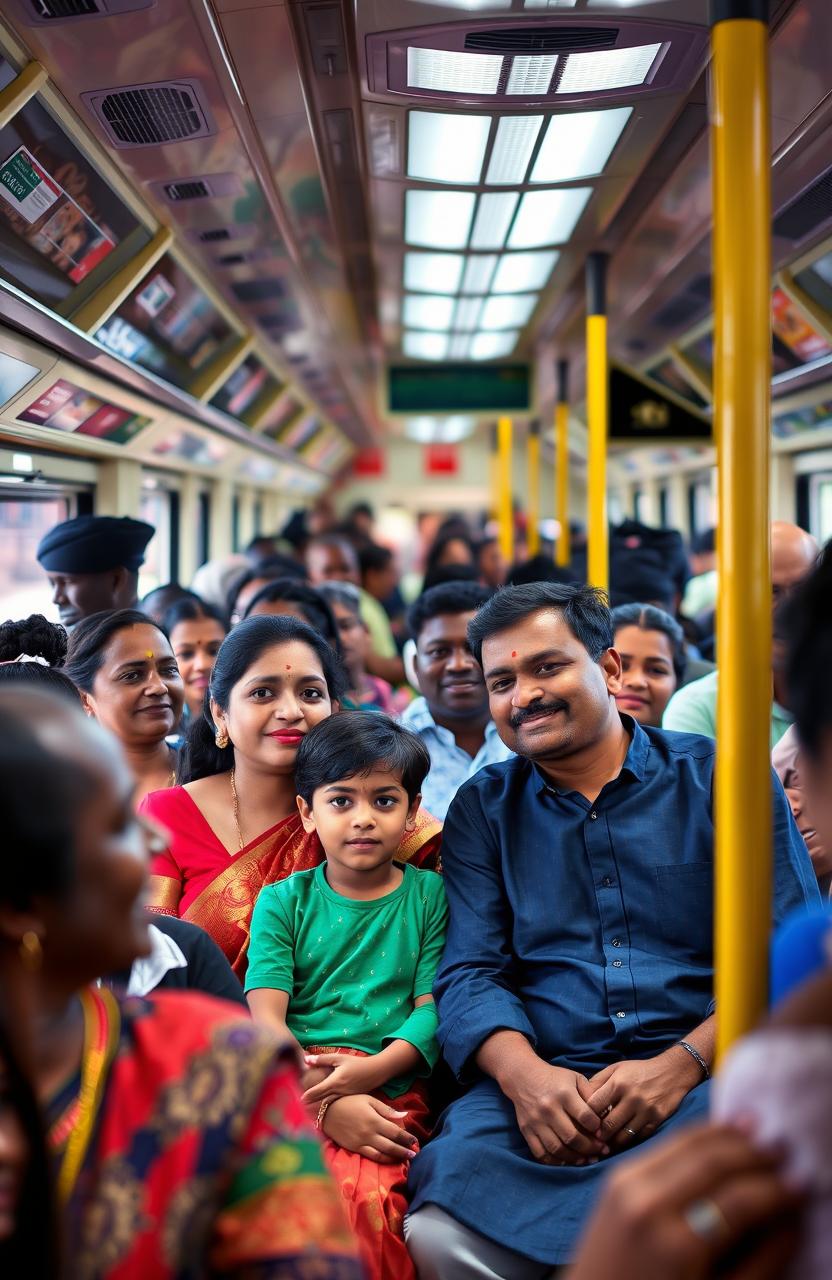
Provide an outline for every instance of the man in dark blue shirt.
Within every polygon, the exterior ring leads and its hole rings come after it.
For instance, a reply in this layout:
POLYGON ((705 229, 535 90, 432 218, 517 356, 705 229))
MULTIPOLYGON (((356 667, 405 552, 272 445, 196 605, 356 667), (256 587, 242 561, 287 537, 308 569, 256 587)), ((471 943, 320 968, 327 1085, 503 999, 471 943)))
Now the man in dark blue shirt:
MULTIPOLYGON (((492 715, 501 737, 519 758, 487 767, 462 787, 448 813, 443 836, 443 860, 450 911, 448 941, 435 988, 440 1019, 439 1036, 448 1063, 470 1090, 446 1110, 436 1136, 412 1164, 407 1238, 422 1280, 462 1280, 469 1276, 541 1277, 568 1260, 602 1177, 617 1158, 655 1133, 704 1113, 714 1042, 712 899, 714 742, 698 736, 645 729, 615 709, 620 668, 604 598, 590 588, 538 583, 504 589, 479 611, 468 630, 471 648, 483 667, 492 715)), ((780 784, 773 776, 775 878, 774 917, 819 898, 811 865, 780 784)))

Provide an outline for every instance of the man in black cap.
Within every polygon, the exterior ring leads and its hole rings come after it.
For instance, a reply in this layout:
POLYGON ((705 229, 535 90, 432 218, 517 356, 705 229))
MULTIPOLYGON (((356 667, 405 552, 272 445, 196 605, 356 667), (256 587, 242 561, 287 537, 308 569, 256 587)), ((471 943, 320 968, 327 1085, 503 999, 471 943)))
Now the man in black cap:
POLYGON ((126 517, 80 516, 57 525, 40 540, 36 555, 53 589, 53 603, 58 605, 61 624, 68 627, 97 612, 136 607, 138 600, 138 571, 144 559, 144 551, 156 531, 150 524, 126 517))

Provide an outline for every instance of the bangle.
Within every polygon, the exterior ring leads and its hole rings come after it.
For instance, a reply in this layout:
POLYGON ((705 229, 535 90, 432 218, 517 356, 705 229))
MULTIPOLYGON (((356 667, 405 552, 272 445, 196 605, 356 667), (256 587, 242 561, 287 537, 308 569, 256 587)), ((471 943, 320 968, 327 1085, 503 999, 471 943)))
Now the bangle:
POLYGON ((701 1054, 697 1051, 695 1047, 685 1040, 681 1040, 677 1042, 677 1046, 683 1048, 697 1063, 702 1071, 704 1080, 710 1079, 711 1074, 710 1069, 706 1061, 701 1054))
POLYGON ((330 1103, 328 1099, 321 1102, 318 1111, 314 1126, 317 1130, 321 1130, 326 1113, 330 1103))

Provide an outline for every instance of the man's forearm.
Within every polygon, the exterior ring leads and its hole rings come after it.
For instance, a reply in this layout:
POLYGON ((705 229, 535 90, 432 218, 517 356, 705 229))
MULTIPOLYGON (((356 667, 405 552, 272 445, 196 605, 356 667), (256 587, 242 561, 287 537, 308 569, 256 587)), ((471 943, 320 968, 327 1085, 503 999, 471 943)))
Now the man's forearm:
POLYGON ((498 1084, 503 1093, 509 1095, 512 1081, 517 1079, 525 1068, 540 1061, 528 1039, 519 1032, 505 1029, 496 1031, 483 1042, 475 1055, 477 1064, 484 1073, 492 1077, 498 1084))
MULTIPOLYGON (((709 1017, 681 1038, 686 1044, 690 1045, 703 1060, 710 1071, 714 1063, 716 1043, 716 1014, 709 1017)), ((701 1077, 705 1079, 705 1074, 695 1055, 693 1055, 678 1042, 672 1048, 681 1063, 683 1054, 688 1061, 686 1065, 690 1065, 692 1069, 698 1068, 701 1077)))

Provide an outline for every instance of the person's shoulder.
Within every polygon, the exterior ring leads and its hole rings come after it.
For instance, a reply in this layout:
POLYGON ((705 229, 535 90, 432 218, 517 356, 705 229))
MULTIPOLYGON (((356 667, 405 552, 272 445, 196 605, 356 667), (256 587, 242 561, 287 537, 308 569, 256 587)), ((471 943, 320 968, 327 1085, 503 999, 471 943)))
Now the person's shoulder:
POLYGON ((193 810, 193 801, 183 786, 174 786, 169 788, 151 792, 144 796, 139 805, 139 812, 168 823, 176 817, 193 810))
POLYGON ((430 721, 430 716, 427 707, 426 699, 422 696, 416 696, 400 714, 399 719, 401 724, 413 730, 417 730, 427 725, 430 721))
POLYGON ((449 812, 461 806, 479 805, 488 812, 492 806, 502 800, 513 791, 525 784, 532 768, 531 763, 523 757, 512 754, 508 759, 498 761, 484 766, 460 786, 451 804, 449 812))
POLYGON ((305 899, 313 892, 316 881, 320 873, 320 866, 305 870, 294 872, 280 880, 264 887, 260 892, 260 897, 266 896, 266 902, 270 898, 275 902, 293 903, 300 899, 305 899))
POLYGON ((173 939, 187 957, 196 950, 203 947, 206 942, 213 946, 217 946, 203 928, 191 922, 175 917, 154 913, 151 922, 152 926, 173 939))
POLYGON ((685 702, 690 703, 694 702, 709 701, 715 698, 718 685, 718 670, 714 669, 694 680, 680 687, 674 694, 671 700, 673 702, 685 702))
POLYGON ((433 870, 425 868, 415 868, 405 863, 405 876, 409 881, 410 885, 424 897, 428 899, 443 899, 445 894, 444 884, 441 874, 433 870))
POLYGON ((647 734, 652 746, 668 759, 686 756, 701 761, 713 763, 716 751, 716 743, 714 739, 704 734, 647 726, 642 726, 643 731, 647 734))

